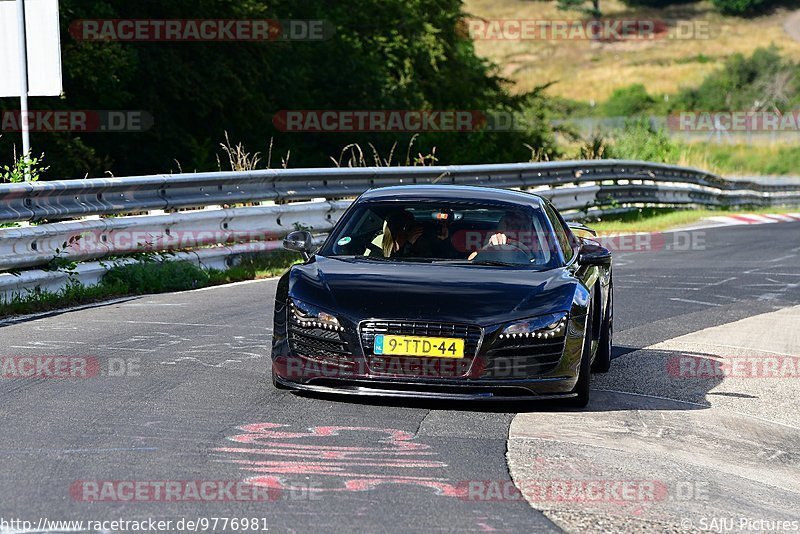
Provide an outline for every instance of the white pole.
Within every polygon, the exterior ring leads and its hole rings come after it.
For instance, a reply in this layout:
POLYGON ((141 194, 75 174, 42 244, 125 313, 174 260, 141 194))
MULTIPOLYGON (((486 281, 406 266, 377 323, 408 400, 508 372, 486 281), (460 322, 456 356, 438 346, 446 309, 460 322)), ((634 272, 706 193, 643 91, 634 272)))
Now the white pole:
MULTIPOLYGON (((28 80, 27 57, 26 28, 25 9, 24 0, 17 0, 19 28, 20 84, 20 102, 21 112, 20 116, 23 150, 23 159, 28 160, 30 154, 30 139, 28 117, 28 80)), ((31 178, 26 171, 26 181, 31 178)))

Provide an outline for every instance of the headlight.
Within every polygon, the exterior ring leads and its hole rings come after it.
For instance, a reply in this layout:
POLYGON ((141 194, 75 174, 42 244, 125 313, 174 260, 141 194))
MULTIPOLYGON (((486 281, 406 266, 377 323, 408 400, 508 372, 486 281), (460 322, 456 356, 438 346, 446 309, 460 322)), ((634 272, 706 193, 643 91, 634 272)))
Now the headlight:
POLYGON ((552 338, 563 335, 566 329, 567 314, 563 312, 559 313, 535 317, 514 323, 506 327, 500 335, 500 339, 515 338, 552 338))
POLYGON ((333 330, 343 330, 336 317, 313 305, 293 299, 289 299, 289 307, 292 318, 302 326, 307 327, 316 327, 333 330))

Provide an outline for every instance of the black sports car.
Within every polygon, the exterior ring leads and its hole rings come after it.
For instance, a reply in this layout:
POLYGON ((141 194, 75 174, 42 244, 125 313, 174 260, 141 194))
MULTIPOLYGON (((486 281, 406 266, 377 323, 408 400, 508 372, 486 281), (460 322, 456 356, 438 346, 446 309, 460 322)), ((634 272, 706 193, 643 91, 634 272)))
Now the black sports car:
POLYGON ((365 395, 484 400, 561 399, 573 406, 585 406, 589 398, 590 371, 607 372, 611 357, 613 318, 611 253, 590 238, 576 236, 591 229, 567 224, 549 201, 530 193, 481 187, 433 185, 389 187, 367 191, 352 204, 316 253, 313 236, 307 231, 292 232, 284 241, 285 248, 304 253, 305 263, 293 266, 279 281, 275 306, 272 356, 274 385, 280 388, 365 395))

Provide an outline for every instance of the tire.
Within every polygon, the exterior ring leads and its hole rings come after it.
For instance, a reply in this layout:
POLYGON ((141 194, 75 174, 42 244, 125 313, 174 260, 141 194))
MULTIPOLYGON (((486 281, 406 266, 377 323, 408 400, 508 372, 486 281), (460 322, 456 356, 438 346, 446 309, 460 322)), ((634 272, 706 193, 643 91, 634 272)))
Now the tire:
POLYGON ((606 313, 601 326, 599 344, 595 358, 591 368, 593 372, 601 373, 605 373, 609 371, 611 362, 613 342, 613 283, 609 289, 609 300, 606 313))
POLYGON ((589 401, 590 393, 591 362, 592 340, 592 327, 594 311, 590 306, 587 316, 581 363, 580 363, 578 380, 571 393, 577 393, 576 397, 566 399, 565 406, 576 408, 582 408, 586 407, 589 401))

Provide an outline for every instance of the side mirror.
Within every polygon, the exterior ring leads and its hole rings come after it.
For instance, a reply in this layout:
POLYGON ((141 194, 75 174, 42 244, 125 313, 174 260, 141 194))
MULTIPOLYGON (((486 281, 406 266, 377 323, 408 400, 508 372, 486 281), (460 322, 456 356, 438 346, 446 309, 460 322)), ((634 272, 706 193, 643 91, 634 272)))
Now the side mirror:
POLYGON ((313 237, 310 232, 304 230, 300 231, 294 231, 287 235, 283 242, 283 247, 287 250, 301 253, 305 259, 309 259, 310 256, 314 249, 314 244, 313 237))
POLYGON ((581 223, 573 222, 568 222, 567 225, 573 232, 578 233, 584 233, 593 236, 597 236, 597 232, 594 230, 581 223))
POLYGON ((587 266, 607 266, 612 264, 612 256, 610 251, 594 241, 584 239, 579 252, 578 260, 579 264, 587 266))

